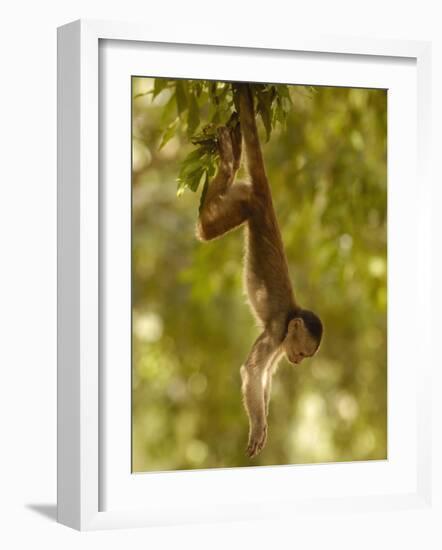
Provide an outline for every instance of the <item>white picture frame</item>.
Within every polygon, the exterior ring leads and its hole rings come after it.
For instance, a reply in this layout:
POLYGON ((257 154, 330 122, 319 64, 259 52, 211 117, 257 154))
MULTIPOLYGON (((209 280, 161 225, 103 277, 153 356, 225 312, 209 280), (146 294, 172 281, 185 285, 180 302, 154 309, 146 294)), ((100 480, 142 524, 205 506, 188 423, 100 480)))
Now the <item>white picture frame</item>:
MULTIPOLYGON (((281 37, 279 43, 267 44, 264 38, 226 40, 222 38, 175 36, 157 36, 143 26, 115 22, 79 21, 61 27, 58 32, 58 521, 81 530, 253 518, 320 511, 428 506, 431 496, 430 370, 431 366, 431 266, 430 229, 431 191, 428 168, 430 105, 430 43, 421 42, 389 41, 338 37, 330 38, 281 37), (393 456, 389 464, 378 463, 352 470, 350 464, 316 465, 295 469, 291 466, 150 474, 136 480, 127 469, 127 454, 120 453, 114 441, 126 441, 130 423, 112 418, 113 443, 109 444, 106 402, 124 392, 124 383, 103 384, 102 333, 104 324, 102 302, 108 299, 103 281, 108 263, 102 259, 106 234, 112 227, 99 221, 102 210, 118 203, 118 196, 104 207, 100 175, 100 156, 103 145, 99 122, 105 108, 101 103, 100 88, 127 71, 127 51, 155 45, 149 59, 154 59, 164 44, 176 58, 180 51, 195 52, 210 59, 214 48, 233 59, 246 54, 284 60, 302 52, 312 60, 326 56, 325 62, 356 64, 350 85, 357 85, 358 64, 368 70, 370 59, 379 63, 371 78, 381 87, 393 67, 412 66, 414 71, 403 70, 396 86, 412 83, 404 104, 398 103, 395 126, 407 104, 417 115, 402 123, 410 131, 408 136, 389 138, 399 145, 389 151, 389 161, 396 166, 393 179, 403 178, 404 187, 401 211, 414 208, 413 224, 404 235, 410 235, 410 250, 397 249, 389 276, 398 281, 390 298, 396 305, 395 327, 399 322, 400 306, 410 284, 416 288, 409 305, 410 311, 419 311, 419 377, 410 358, 395 343, 408 336, 405 324, 390 336, 391 319, 389 310, 389 361, 402 364, 404 385, 399 387, 399 378, 392 376, 393 392, 397 391, 397 410, 389 421, 389 431, 397 434, 404 417, 411 435, 398 437, 397 459, 393 456), (407 251, 417 260, 401 279, 407 251), (106 52, 106 43, 124 45, 115 56, 106 52), (282 488, 295 482, 299 495, 285 494, 282 488), (173 491, 186 495, 182 502, 173 505, 173 491), (357 485, 362 476, 368 479, 374 490, 357 485), (101 65, 112 66, 103 78, 101 65), (139 500, 145 493, 147 502, 141 506, 139 500), (237 487, 238 494, 222 488, 237 487), (398 394, 406 394, 410 407, 398 394), (253 491, 259 482, 259 496, 253 491)), ((399 240, 407 218, 397 207, 398 195, 389 192, 389 238, 399 240)), ((167 76, 200 77, 170 57, 167 76)), ((127 421, 127 395, 120 408, 127 421)), ((140 63, 147 63, 146 52, 139 54, 140 63)), ((324 83, 340 85, 328 75, 324 83)), ((267 71, 260 80, 274 81, 267 71)), ((161 74, 146 65, 147 74, 161 74)), ((243 80, 251 80, 254 73, 248 72, 243 80)), ((118 94, 106 100, 119 102, 118 94)), ((121 141, 110 146, 121 149, 121 141)), ((222 58, 215 71, 221 71, 222 58)))

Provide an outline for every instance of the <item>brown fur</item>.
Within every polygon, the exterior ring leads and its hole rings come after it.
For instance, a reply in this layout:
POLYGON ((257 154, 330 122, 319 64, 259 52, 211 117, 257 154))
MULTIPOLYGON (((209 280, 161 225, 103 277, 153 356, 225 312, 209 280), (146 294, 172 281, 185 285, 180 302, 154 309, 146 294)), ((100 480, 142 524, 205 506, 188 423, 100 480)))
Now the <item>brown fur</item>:
POLYGON ((266 174, 257 130, 252 95, 248 85, 239 85, 236 89, 239 95, 240 115, 241 126, 230 130, 224 126, 218 129, 220 162, 217 174, 209 186, 197 225, 197 238, 205 241, 220 237, 231 230, 244 224, 245 234, 244 284, 250 305, 262 332, 255 342, 245 363, 241 368, 243 397, 250 424, 249 442, 247 452, 250 457, 255 456, 264 446, 267 435, 267 417, 272 375, 275 371, 279 360, 285 352, 290 362, 297 364, 304 358, 314 354, 320 344, 312 336, 297 313, 302 310, 295 300, 289 275, 287 260, 266 174), (240 165, 242 143, 241 130, 243 134, 251 183, 235 182, 236 173, 240 165))

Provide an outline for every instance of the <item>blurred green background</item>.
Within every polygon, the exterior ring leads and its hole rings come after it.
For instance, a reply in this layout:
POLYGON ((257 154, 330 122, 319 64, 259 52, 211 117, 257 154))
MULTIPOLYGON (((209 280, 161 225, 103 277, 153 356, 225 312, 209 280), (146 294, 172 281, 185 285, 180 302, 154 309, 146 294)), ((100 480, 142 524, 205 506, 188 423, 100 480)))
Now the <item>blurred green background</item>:
POLYGON ((245 456, 249 424, 241 401, 239 369, 258 333, 242 294, 243 231, 236 231, 214 242, 202 244, 195 239, 194 228, 198 213, 199 195, 188 191, 178 198, 176 194, 179 163, 192 148, 184 132, 179 132, 161 151, 158 147, 164 131, 164 110, 169 96, 166 89, 152 101, 153 79, 133 77, 133 222, 132 267, 133 289, 133 472, 146 471, 380 459, 387 458, 387 228, 387 95, 385 90, 290 86, 293 105, 285 130, 278 126, 268 143, 263 142, 264 155, 296 294, 302 305, 319 313, 326 329, 319 353, 296 369, 283 360, 273 382, 267 446, 255 460, 245 456))

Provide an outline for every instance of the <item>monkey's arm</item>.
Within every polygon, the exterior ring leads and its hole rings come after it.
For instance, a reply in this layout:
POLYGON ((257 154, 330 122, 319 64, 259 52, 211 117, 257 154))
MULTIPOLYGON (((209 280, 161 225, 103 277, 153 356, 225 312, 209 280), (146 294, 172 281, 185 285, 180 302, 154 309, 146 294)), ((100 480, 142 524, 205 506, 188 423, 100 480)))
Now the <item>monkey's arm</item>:
POLYGON ((248 216, 248 205, 251 192, 250 185, 235 181, 236 175, 239 168, 241 155, 241 133, 239 123, 233 128, 219 127, 217 131, 218 135, 218 147, 220 159, 217 174, 210 183, 200 211, 196 234, 199 239, 204 241, 216 238, 244 223, 248 216))
POLYGON ((277 367, 279 361, 280 355, 278 355, 274 357, 273 356, 271 364, 268 369, 267 375, 265 377, 264 391, 265 413, 267 418, 269 412, 269 406, 271 394, 272 382, 273 375, 275 374, 277 367))
POLYGON ((259 453, 265 445, 267 434, 266 409, 266 399, 265 390, 269 388, 268 384, 273 360, 278 351, 279 343, 269 332, 263 332, 258 338, 254 344, 245 364, 241 367, 242 387, 245 408, 249 418, 250 427, 247 454, 252 457, 259 453))

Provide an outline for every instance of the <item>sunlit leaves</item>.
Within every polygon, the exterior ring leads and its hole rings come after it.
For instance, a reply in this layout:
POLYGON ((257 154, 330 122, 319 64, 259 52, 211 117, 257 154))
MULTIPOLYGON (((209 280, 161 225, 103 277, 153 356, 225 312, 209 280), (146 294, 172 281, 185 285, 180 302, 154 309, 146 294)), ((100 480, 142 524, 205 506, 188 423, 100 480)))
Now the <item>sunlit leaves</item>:
POLYGON ((182 80, 177 80, 175 85, 176 95, 176 100, 178 115, 182 115, 185 110, 187 109, 188 105, 188 95, 187 82, 182 80))
POLYGON ((158 96, 161 91, 166 88, 167 84, 168 84, 168 80, 164 78, 157 78, 154 80, 153 99, 157 96, 158 96))
MULTIPOLYGON (((184 191, 187 188, 194 192, 196 192, 203 181, 204 183, 203 193, 205 194, 210 179, 215 174, 218 155, 216 132, 216 127, 212 124, 208 124, 199 134, 195 134, 192 138, 192 144, 198 147, 189 153, 182 162, 180 168, 177 180, 178 184, 177 196, 180 196, 184 191)), ((201 201, 204 199, 202 195, 201 201)))
POLYGON ((189 98, 189 108, 187 120, 187 132, 189 137, 192 137, 199 126, 200 122, 199 106, 196 94, 191 94, 189 98))
POLYGON ((188 155, 181 164, 180 172, 177 179, 178 183, 178 188, 177 193, 179 197, 183 193, 185 188, 187 188, 194 192, 197 192, 199 186, 203 181, 208 182, 208 179, 214 175, 215 171, 214 155, 210 154, 205 147, 200 146, 188 155))
POLYGON ((177 119, 171 123, 166 129, 162 137, 159 147, 160 150, 173 138, 176 132, 177 125, 178 121, 178 119, 177 119))
POLYGON ((164 125, 168 125, 177 118, 176 109, 176 96, 175 91, 172 91, 169 99, 166 104, 162 109, 161 119, 164 125))
MULTIPOLYGON (((217 154, 217 149, 215 131, 218 126, 232 124, 234 120, 231 116, 239 112, 238 97, 234 92, 232 83, 201 80, 176 80, 155 78, 151 96, 153 100, 167 89, 170 95, 164 107, 162 117, 165 127, 159 145, 160 150, 178 133, 185 132, 190 143, 199 147, 193 156, 189 155, 182 164, 178 177, 178 196, 187 188, 195 192, 199 187, 203 180, 207 190, 208 178, 214 174, 217 154)), ((257 115, 263 124, 267 142, 271 137, 272 131, 278 123, 283 125, 292 106, 292 102, 288 85, 251 84, 251 88, 255 103, 257 115)))
POLYGON ((256 109, 262 120, 266 133, 266 140, 269 141, 273 130, 277 122, 284 126, 288 112, 292 107, 292 103, 288 86, 286 85, 253 85, 252 89, 256 97, 257 105, 256 109))
POLYGON ((265 128, 267 142, 270 138, 272 130, 273 110, 273 102, 275 95, 275 89, 272 85, 272 87, 265 87, 256 89, 257 101, 257 111, 261 118, 265 128))

